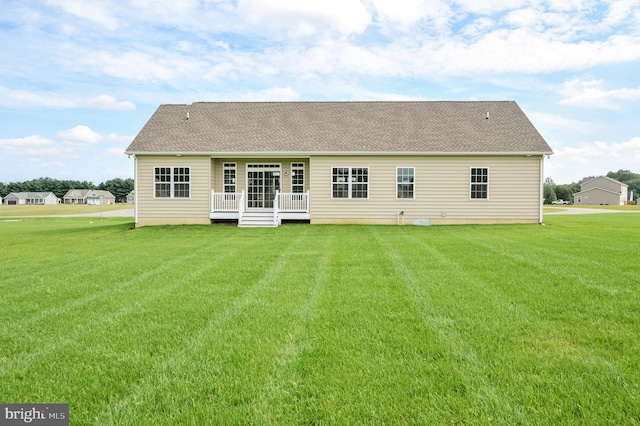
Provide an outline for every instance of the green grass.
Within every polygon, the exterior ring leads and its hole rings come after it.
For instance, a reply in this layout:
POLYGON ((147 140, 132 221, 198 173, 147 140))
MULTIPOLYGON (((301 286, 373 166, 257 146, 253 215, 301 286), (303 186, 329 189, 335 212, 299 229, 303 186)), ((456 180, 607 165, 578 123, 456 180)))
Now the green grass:
POLYGON ((543 209, 544 213, 549 213, 565 211, 569 209, 595 209, 604 210, 627 211, 640 211, 640 205, 626 205, 622 206, 616 205, 575 205, 571 205, 559 206, 545 205, 543 209))
MULTIPOLYGON (((0 217, 13 217, 36 216, 44 216, 67 215, 93 213, 100 213, 101 209, 100 205, 58 204, 56 205, 0 205, 0 217)), ((120 203, 114 204, 105 204, 101 207, 103 212, 115 210, 130 209, 134 208, 134 204, 120 203)))
POLYGON ((279 424, 636 424, 640 423, 640 279, 636 268, 640 218, 636 213, 546 217, 547 225, 413 227, 288 225, 273 229, 247 229, 224 226, 149 227, 132 230, 127 218, 89 219, 33 219, 14 222, 0 220, 0 402, 69 402, 72 424, 279 424))
POLYGON ((594 209, 613 210, 636 211, 640 211, 640 205, 637 205, 632 205, 571 205, 567 207, 572 208, 579 208, 594 209))

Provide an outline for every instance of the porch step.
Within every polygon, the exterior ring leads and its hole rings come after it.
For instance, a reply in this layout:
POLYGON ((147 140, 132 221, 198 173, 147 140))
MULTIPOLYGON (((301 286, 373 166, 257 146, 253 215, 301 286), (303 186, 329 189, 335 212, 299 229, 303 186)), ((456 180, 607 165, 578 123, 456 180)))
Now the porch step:
POLYGON ((238 224, 239 227, 276 227, 273 220, 273 212, 245 212, 242 217, 238 224))

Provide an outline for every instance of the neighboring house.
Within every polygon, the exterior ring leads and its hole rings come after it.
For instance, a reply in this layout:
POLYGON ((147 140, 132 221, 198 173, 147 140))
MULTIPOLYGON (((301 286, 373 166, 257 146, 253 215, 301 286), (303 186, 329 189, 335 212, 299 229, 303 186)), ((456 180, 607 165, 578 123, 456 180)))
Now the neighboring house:
POLYGON ((161 105, 126 150, 126 154, 135 156, 135 220, 137 226, 165 224, 207 224, 217 220, 235 220, 241 226, 276 225, 287 220, 304 220, 314 224, 348 223, 385 224, 542 223, 544 159, 553 151, 514 101, 492 102, 298 102, 196 103, 189 105, 161 105))
POLYGON ((628 185, 604 176, 600 176, 584 180, 581 184, 581 190, 573 195, 574 199, 574 204, 579 205, 624 205, 628 199, 628 185))
POLYGON ((115 204, 115 196, 108 191, 88 189, 71 189, 63 197, 65 204, 82 204, 99 205, 102 199, 102 204, 115 204))
POLYGON ((60 203, 60 199, 52 192, 12 192, 5 197, 4 204, 7 205, 54 205, 60 203))
POLYGON ((131 191, 127 196, 126 198, 126 202, 129 203, 134 203, 135 201, 135 191, 131 191))

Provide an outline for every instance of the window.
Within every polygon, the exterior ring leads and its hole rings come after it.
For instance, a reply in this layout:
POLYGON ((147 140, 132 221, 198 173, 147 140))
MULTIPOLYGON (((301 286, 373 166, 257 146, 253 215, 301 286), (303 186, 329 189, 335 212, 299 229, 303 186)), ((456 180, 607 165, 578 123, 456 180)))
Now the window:
POLYGON ((488 168, 471 168, 470 175, 470 199, 488 199, 488 168))
POLYGON ((190 198, 190 167, 155 167, 154 171, 155 189, 155 198, 190 198))
POLYGON ((304 193, 304 163, 291 163, 291 183, 292 193, 304 193))
POLYGON ((397 199, 414 199, 414 185, 415 169, 412 167, 397 167, 397 199))
POLYGON ((368 168, 356 168, 334 167, 332 170, 332 198, 368 198, 368 168))
POLYGON ((223 189, 224 193, 236 193, 236 163, 224 163, 223 168, 223 184, 224 188, 223 189))

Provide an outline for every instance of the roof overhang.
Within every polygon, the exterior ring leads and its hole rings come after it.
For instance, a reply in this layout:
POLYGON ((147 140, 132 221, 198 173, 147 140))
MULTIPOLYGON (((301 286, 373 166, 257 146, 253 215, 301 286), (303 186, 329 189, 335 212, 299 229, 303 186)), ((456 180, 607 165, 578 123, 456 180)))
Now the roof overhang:
POLYGON ((545 152, 395 152, 391 151, 381 152, 358 152, 354 151, 342 152, 235 152, 175 152, 125 151, 126 155, 185 156, 206 156, 219 158, 304 158, 314 156, 524 156, 531 157, 548 156, 553 155, 553 151, 545 152))

